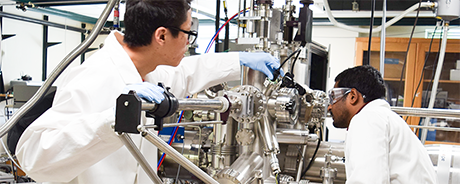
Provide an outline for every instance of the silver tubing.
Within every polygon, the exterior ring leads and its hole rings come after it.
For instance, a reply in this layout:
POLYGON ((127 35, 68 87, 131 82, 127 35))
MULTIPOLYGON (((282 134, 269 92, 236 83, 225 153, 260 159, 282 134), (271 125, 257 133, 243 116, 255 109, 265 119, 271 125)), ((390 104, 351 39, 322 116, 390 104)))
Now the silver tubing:
POLYGON ((218 182, 211 177, 197 166, 192 163, 192 162, 181 155, 180 153, 170 146, 163 140, 156 135, 150 132, 150 131, 145 130, 142 132, 142 136, 152 143, 178 163, 205 183, 218 184, 218 182))
MULTIPOLYGON (((195 126, 204 125, 217 124, 221 124, 224 122, 222 121, 205 121, 203 122, 189 122, 177 123, 163 124, 163 127, 169 127, 186 126, 195 126)), ((154 125, 146 125, 143 127, 148 128, 155 128, 158 126, 154 125)))
POLYGON ((150 166, 145 158, 140 151, 136 146, 129 135, 125 133, 121 133, 120 135, 119 133, 119 138, 121 139, 125 146, 135 158, 149 177, 154 183, 163 183, 156 173, 154 171, 150 166))
POLYGON ((441 118, 451 118, 460 119, 460 110, 444 109, 437 109, 419 108, 399 107, 391 107, 392 110, 402 116, 411 116, 420 117, 441 118))
MULTIPOLYGON (((429 102, 428 109, 433 109, 436 96, 440 77, 444 60, 446 47, 447 43, 447 37, 448 33, 449 21, 444 20, 443 23, 443 37, 441 42, 441 46, 439 54, 438 62, 435 75, 433 84, 431 92, 430 100, 429 102)), ((427 134, 427 130, 423 129, 421 136, 421 142, 424 144, 426 140, 427 134)), ((423 124, 423 125, 427 126, 432 118, 426 118, 423 124)))
POLYGON ((225 102, 221 99, 203 99, 191 98, 188 98, 184 99, 178 99, 179 105, 178 111, 187 110, 211 110, 226 111, 228 108, 228 104, 226 108, 225 106, 226 106, 225 102))
POLYGON ((410 125, 408 126, 412 128, 425 129, 429 129, 438 130, 447 131, 456 132, 460 132, 460 128, 446 127, 442 127, 426 126, 410 125))
POLYGON ((57 78, 64 70, 64 69, 68 67, 72 61, 87 49, 94 41, 98 35, 104 25, 114 6, 118 0, 110 0, 107 4, 99 19, 97 21, 93 30, 85 41, 81 43, 63 59, 53 71, 49 77, 29 101, 26 102, 0 129, 0 137, 3 137, 17 122, 20 119, 43 97, 54 82, 57 78))

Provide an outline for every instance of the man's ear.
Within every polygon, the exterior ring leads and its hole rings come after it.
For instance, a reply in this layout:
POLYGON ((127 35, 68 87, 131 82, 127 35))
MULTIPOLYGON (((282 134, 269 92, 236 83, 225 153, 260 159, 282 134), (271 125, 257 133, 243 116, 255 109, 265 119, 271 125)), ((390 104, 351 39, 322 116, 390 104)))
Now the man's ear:
POLYGON ((152 36, 152 42, 155 42, 160 45, 164 45, 167 31, 168 31, 167 29, 163 27, 160 27, 156 29, 152 36))
POLYGON ((354 88, 353 87, 348 95, 349 100, 350 98, 350 103, 351 105, 355 105, 359 102, 358 98, 359 100, 359 96, 360 96, 358 91, 354 88))

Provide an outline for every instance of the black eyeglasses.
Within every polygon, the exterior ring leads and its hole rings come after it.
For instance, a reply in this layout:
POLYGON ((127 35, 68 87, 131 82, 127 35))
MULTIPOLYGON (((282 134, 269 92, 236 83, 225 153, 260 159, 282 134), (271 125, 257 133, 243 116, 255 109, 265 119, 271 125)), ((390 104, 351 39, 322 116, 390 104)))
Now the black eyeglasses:
POLYGON ((188 34, 188 36, 189 44, 193 44, 196 40, 198 34, 197 31, 186 31, 176 27, 168 27, 166 28, 171 28, 182 32, 188 34))

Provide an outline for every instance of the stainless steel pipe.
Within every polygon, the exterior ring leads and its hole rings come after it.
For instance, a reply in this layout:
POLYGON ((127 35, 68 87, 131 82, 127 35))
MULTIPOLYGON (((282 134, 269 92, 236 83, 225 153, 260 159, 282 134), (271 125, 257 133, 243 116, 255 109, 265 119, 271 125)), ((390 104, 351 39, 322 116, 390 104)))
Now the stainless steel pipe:
POLYGON ((100 17, 96 23, 94 28, 85 41, 81 43, 64 58, 52 72, 51 74, 30 100, 21 107, 0 129, 0 137, 2 137, 23 117, 35 104, 37 102, 43 97, 54 82, 61 73, 69 66, 71 62, 88 48, 94 41, 98 35, 104 25, 114 6, 118 0, 110 0, 107 4, 100 17))
POLYGON ((229 103, 227 99, 224 98, 208 99, 207 99, 185 98, 187 99, 178 99, 179 105, 178 111, 187 110, 213 110, 221 112, 225 112, 228 108, 229 107, 229 103))
POLYGON ((144 170, 151 180, 155 183, 163 183, 156 173, 154 171, 150 166, 145 158, 140 151, 136 146, 129 135, 125 133, 121 133, 120 135, 119 133, 119 137, 122 141, 126 147, 134 157, 144 170))
POLYGON ((455 118, 459 119, 460 117, 460 110, 444 109, 435 109, 419 108, 399 107, 391 107, 392 110, 402 116, 409 116, 422 117, 441 118, 455 118))
MULTIPOLYGON (((222 121, 205 121, 203 122, 191 122, 175 123, 163 124, 163 127, 169 127, 186 126, 195 126, 204 125, 217 124, 221 124, 224 122, 222 121)), ((146 125, 143 127, 148 128, 155 128, 158 126, 154 125, 146 125)))
POLYGON ((308 131, 304 131, 300 130, 298 131, 294 131, 297 133, 283 132, 278 132, 277 131, 276 136, 278 143, 287 144, 302 144, 304 145, 308 143, 309 142, 316 141, 318 138, 319 137, 315 134, 309 134, 309 132, 308 131))
POLYGON ((413 125, 409 125, 409 127, 414 128, 425 129, 429 129, 438 130, 447 131, 460 132, 460 128, 447 127, 443 127, 427 126, 423 126, 413 125))
POLYGON ((156 135, 152 133, 149 131, 142 131, 142 136, 152 143, 182 166, 186 169, 204 182, 207 183, 218 184, 218 182, 211 177, 197 166, 195 165, 190 161, 186 158, 181 155, 180 153, 170 146, 163 140, 156 135))

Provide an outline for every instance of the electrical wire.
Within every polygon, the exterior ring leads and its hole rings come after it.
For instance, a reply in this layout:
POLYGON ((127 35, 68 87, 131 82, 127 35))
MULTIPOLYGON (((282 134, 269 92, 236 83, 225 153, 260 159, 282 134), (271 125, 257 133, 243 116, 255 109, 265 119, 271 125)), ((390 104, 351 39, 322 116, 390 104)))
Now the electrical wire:
POLYGON ((301 52, 301 48, 298 49, 299 51, 296 56, 292 64, 290 72, 291 70, 291 73, 294 73, 294 67, 297 60, 301 52))
MULTIPOLYGON (((168 145, 171 145, 174 139, 176 134, 177 134, 178 129, 177 125, 175 128, 174 126, 173 132, 172 130, 173 134, 172 136, 171 134, 169 141, 168 140, 168 145)), ((160 158, 160 162, 158 162, 157 167, 157 171, 158 171, 164 160, 166 155, 164 152, 160 158)), ((181 111, 178 122, 176 123, 180 123, 182 119, 183 111, 181 111)))
MULTIPOLYGON (((416 89, 415 89, 411 104, 411 107, 413 107, 417 93, 418 90, 420 86, 422 81, 423 81, 425 70, 427 64, 428 58, 431 52, 432 45, 436 31, 438 26, 435 26, 432 37, 430 41, 429 49, 424 62, 424 67, 423 65, 422 71, 419 82, 416 89)), ((415 133, 418 134, 418 131, 421 129, 416 129, 415 133)), ((406 116, 405 121, 407 121, 409 117, 410 116, 406 116)), ((422 94, 422 101, 423 99, 423 92, 422 94)), ((439 54, 439 51, 437 55, 436 58, 439 54)), ((432 76, 434 76, 433 73, 432 76)), ((423 102, 422 103, 423 105, 423 102)))
MULTIPOLYGON (((178 130, 178 126, 177 126, 175 127, 174 127, 172 135, 171 134, 170 138, 168 142, 168 145, 171 145, 176 135, 178 130)), ((157 164, 157 171, 158 171, 164 160, 166 156, 166 155, 164 152, 160 158, 160 160, 157 164)), ((182 119, 183 115, 183 112, 185 111, 181 111, 177 123, 180 123, 182 119)), ((188 98, 188 97, 189 96, 185 97, 188 98)))
POLYGON ((316 158, 316 155, 319 149, 321 141, 322 141, 322 129, 320 126, 319 130, 320 128, 320 136, 319 136, 317 145, 311 159, 310 160, 310 161, 306 168, 304 169, 300 178, 303 178, 308 170, 311 168, 312 164, 316 158))
MULTIPOLYGON (((179 181, 179 177, 181 166, 182 165, 178 164, 178 168, 176 178, 175 182, 176 180, 176 182, 179 181)), ((185 142, 183 142, 181 153, 182 156, 184 151, 185 142)))
MULTIPOLYGON (((425 68, 427 64, 428 58, 431 52, 432 44, 434 39, 435 33, 437 29, 437 27, 436 25, 432 36, 432 37, 430 41, 428 53, 427 52, 426 56, 422 70, 422 72, 416 89, 415 89, 411 104, 411 107, 413 107, 417 93, 418 90, 420 86, 422 81, 423 81, 424 74, 425 72, 425 68)), ((406 122, 408 117, 408 115, 406 118, 406 122)))
POLYGON ((371 43, 372 37, 372 31, 374 23, 374 19, 375 5, 375 0, 371 0, 371 7, 372 7, 371 11, 370 26, 369 31, 368 48, 368 63, 370 66, 371 54, 371 45, 372 41, 371 43))
MULTIPOLYGON (((439 41, 438 50, 437 54, 434 59, 433 68, 431 75, 430 81, 429 82, 427 88, 428 89, 432 88, 434 78, 435 74, 435 68, 434 68, 436 63, 434 62, 438 60, 440 53, 439 51, 441 47, 441 41, 439 41)), ((428 101, 428 91, 424 96, 422 93, 422 104, 420 105, 427 104, 428 104, 427 99, 428 101)), ((441 32, 440 36, 440 40, 441 40, 443 36, 443 32, 441 32)), ((417 133, 421 130, 419 129, 417 129, 416 132, 417 133)), ((425 119, 424 117, 423 119, 425 119)))
POLYGON ((295 54, 301 51, 300 47, 299 49, 298 49, 292 53, 282 62, 280 66, 277 70, 279 71, 288 60, 295 54))
POLYGON ((411 42, 418 20, 420 9, 422 2, 421 4, 421 0, 419 2, 419 6, 417 10, 416 18, 414 22, 414 23, 409 40, 405 56, 405 60, 403 64, 403 69, 402 67, 401 74, 399 84, 398 92, 396 94, 396 106, 398 105, 399 99, 399 94, 401 94, 401 92, 403 84, 403 80, 402 80, 404 75, 407 62, 408 55, 411 43, 411 42))
POLYGON ((215 40, 219 34, 223 27, 226 27, 224 26, 233 19, 239 14, 245 11, 246 10, 242 10, 238 13, 237 13, 234 15, 229 19, 222 25, 211 39, 211 40, 208 44, 207 49, 206 47, 205 53, 208 53, 210 48, 215 41, 215 40))

